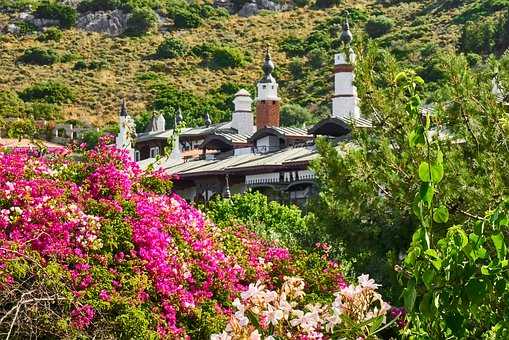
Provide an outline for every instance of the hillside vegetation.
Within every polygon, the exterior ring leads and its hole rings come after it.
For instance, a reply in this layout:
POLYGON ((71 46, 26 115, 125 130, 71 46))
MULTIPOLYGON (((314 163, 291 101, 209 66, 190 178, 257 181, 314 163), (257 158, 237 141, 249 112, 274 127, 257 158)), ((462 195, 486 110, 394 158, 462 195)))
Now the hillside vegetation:
MULTIPOLYGON (((26 28, 26 33, 0 35, 0 96, 28 108, 19 115, 30 113, 37 116, 40 108, 33 109, 33 105, 43 105, 47 116, 57 119, 74 119, 102 126, 115 122, 120 98, 125 97, 133 114, 146 117, 153 109, 162 110, 169 116, 173 115, 177 98, 189 123, 200 123, 204 112, 209 110, 214 121, 228 119, 233 93, 241 86, 253 91, 255 81, 259 78, 264 46, 270 45, 273 58, 277 65, 277 72, 284 104, 292 103, 308 108, 317 116, 327 115, 332 82, 331 65, 333 40, 330 32, 333 24, 341 22, 346 9, 349 11, 354 33, 358 43, 369 35, 394 53, 400 62, 422 70, 427 81, 433 82, 438 77, 433 58, 442 49, 454 50, 458 48, 484 55, 491 53, 502 54, 504 46, 494 27, 502 22, 507 2, 503 0, 456 1, 343 1, 335 7, 317 10, 314 5, 285 12, 262 11, 258 15, 247 18, 219 13, 182 19, 177 12, 182 4, 175 1, 130 1, 121 6, 132 8, 147 6, 173 19, 164 22, 160 30, 154 28, 146 34, 127 34, 117 37, 82 31, 74 27, 53 29, 42 33, 26 28), (20 103, 14 92, 23 93, 47 81, 56 86, 65 87, 73 95, 63 103, 41 103, 30 100, 20 103), (479 47, 462 37, 462 31, 469 30, 475 41, 487 37, 493 41, 479 47), (170 42, 166 52, 158 47, 169 38, 170 42), (193 28, 180 28, 184 26, 198 26, 193 28)), ((3 12, 0 16, 0 27, 12 23, 23 3, 32 3, 37 6, 38 1, 3 1, 3 12)), ((6 99, 0 103, 6 111, 6 99)), ((10 109, 11 115, 16 116, 16 110, 10 109)), ((110 4, 115 7, 115 1, 101 3, 110 4)), ((472 56, 472 60, 477 61, 480 57, 472 56)))

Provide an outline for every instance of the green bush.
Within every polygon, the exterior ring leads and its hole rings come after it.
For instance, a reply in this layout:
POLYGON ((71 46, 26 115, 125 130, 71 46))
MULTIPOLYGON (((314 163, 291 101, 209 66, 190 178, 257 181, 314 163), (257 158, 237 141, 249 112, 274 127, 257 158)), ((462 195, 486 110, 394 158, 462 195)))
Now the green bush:
POLYGON ((74 8, 57 3, 45 1, 40 5, 38 7, 34 14, 35 18, 39 18, 57 20, 62 28, 69 28, 75 25, 77 18, 77 12, 74 8))
POLYGON ((33 47, 26 50, 22 56, 18 60, 23 63, 29 64, 40 65, 51 65, 60 61, 60 56, 55 50, 51 49, 46 49, 37 47, 33 47))
POLYGON ((212 68, 232 68, 244 66, 247 62, 246 57, 241 49, 236 47, 223 45, 222 45, 215 42, 211 43, 206 43, 196 46, 192 48, 192 53, 197 56, 201 57, 208 66, 212 68))
POLYGON ((316 0, 315 2, 315 6, 318 8, 322 9, 324 8, 328 8, 339 5, 341 2, 341 0, 316 0))
POLYGON ((322 68, 327 62, 329 58, 329 54, 325 50, 318 48, 314 48, 316 49, 311 50, 308 55, 308 62, 311 68, 318 69, 322 68))
POLYGON ((278 241, 279 244, 286 247, 294 248, 302 245, 309 246, 313 246, 312 236, 308 234, 308 223, 312 220, 312 216, 303 216, 301 210, 295 206, 289 206, 273 201, 269 201, 267 197, 260 193, 256 192, 249 192, 247 193, 234 195, 230 200, 219 198, 210 202, 207 209, 207 213, 215 223, 221 226, 227 226, 233 224, 245 224, 248 228, 266 239, 278 241))
POLYGON ((281 125, 283 126, 298 127, 302 127, 306 123, 311 123, 313 120, 313 115, 308 109, 297 104, 285 104, 281 109, 281 125))
POLYGON ((15 22, 15 24, 20 30, 20 31, 19 35, 24 36, 38 31, 38 27, 33 24, 33 23, 26 21, 17 21, 19 22, 15 22))
POLYGON ((280 46, 281 50, 285 52, 289 57, 296 56, 300 56, 304 55, 306 48, 305 41, 301 38, 294 36, 290 36, 286 38, 285 38, 281 44, 280 46))
POLYGON ((369 37, 376 38, 381 36, 387 33, 392 29, 394 25, 394 21, 386 16, 380 15, 381 16, 372 17, 366 22, 365 30, 369 37))
POLYGON ((169 37, 162 42, 159 46, 156 52, 155 56, 160 59, 171 59, 187 55, 188 48, 186 44, 181 40, 177 38, 173 37, 169 37))
POLYGON ((232 68, 244 66, 246 63, 246 59, 243 51, 238 48, 234 47, 224 46, 216 46, 212 53, 210 61, 212 67, 217 68, 232 68))
POLYGON ((128 20, 126 34, 133 36, 139 36, 147 33, 155 27, 158 21, 156 13, 150 8, 145 7, 143 8, 137 8, 133 10, 131 15, 128 20))
POLYGON ((294 0, 294 3, 296 7, 304 7, 309 5, 310 4, 310 0, 294 0))
POLYGON ((63 36, 63 32, 59 29, 55 27, 51 27, 46 30, 40 35, 39 34, 38 40, 43 42, 52 41, 59 42, 63 36))
POLYGON ((196 13, 189 10, 185 8, 176 8, 171 11, 170 16, 173 19, 175 27, 180 29, 191 28, 195 28, 200 26, 203 22, 202 18, 196 13))
POLYGON ((23 114, 24 108, 24 104, 22 100, 21 100, 16 92, 8 90, 0 91, 0 118, 11 117, 19 117, 23 114))
POLYGON ((492 53, 496 43, 495 39, 497 28, 494 21, 488 19, 481 22, 476 21, 474 22, 469 22, 463 25, 459 42, 459 47, 460 51, 468 53, 488 54, 492 53))
POLYGON ((20 97, 25 101, 41 101, 52 104, 60 104, 73 102, 75 98, 73 92, 65 85, 61 83, 52 81, 48 81, 39 83, 25 89, 20 93, 20 97))
POLYGON ((302 59, 300 58, 292 58, 292 59, 288 65, 288 68, 293 78, 298 78, 302 76, 304 72, 303 67, 302 59))
POLYGON ((119 0, 85 0, 83 1, 82 1, 78 4, 77 9, 80 12, 89 12, 106 11, 113 10, 117 8, 122 4, 119 0))
POLYGON ((37 120, 57 120, 62 118, 62 113, 59 105, 42 102, 34 102, 26 105, 26 114, 27 116, 37 120))

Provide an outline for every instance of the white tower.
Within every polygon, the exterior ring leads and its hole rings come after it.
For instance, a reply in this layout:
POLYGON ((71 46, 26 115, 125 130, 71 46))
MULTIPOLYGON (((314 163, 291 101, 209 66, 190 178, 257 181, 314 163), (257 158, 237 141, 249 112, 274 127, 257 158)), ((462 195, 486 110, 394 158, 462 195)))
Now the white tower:
POLYGON ((358 104, 357 90, 354 84, 354 77, 355 53, 350 47, 350 43, 352 40, 352 35, 349 29, 348 19, 346 19, 343 28, 340 39, 344 46, 343 52, 336 54, 334 60, 334 92, 332 106, 332 117, 341 118, 351 118, 356 119, 360 117, 360 111, 358 104))
POLYGON ((127 150, 132 159, 134 160, 133 138, 135 133, 134 121, 132 119, 129 115, 127 109, 125 99, 122 99, 120 112, 119 115, 119 132, 116 138, 116 147, 119 149, 127 150))
POLYGON ((254 131, 254 121, 251 107, 252 107, 253 100, 247 90, 241 89, 236 93, 233 101, 235 108, 232 117, 231 127, 237 130, 239 134, 246 135, 252 135, 254 131))

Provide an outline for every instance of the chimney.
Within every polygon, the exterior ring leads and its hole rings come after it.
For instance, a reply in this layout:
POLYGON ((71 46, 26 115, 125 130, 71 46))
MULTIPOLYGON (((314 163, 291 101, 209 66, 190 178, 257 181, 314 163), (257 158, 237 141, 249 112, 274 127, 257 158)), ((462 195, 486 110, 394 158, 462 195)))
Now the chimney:
POLYGON ((232 119, 231 126, 238 131, 239 134, 244 135, 252 135, 254 128, 253 116, 251 108, 253 100, 247 90, 241 89, 236 93, 233 101, 235 109, 232 115, 232 119))

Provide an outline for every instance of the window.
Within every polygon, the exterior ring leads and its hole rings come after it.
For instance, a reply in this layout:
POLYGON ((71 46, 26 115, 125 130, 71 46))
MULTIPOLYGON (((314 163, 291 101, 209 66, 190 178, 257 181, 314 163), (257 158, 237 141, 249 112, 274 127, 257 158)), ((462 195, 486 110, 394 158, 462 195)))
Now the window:
POLYGON ((150 150, 150 158, 154 158, 158 156, 159 154, 159 147, 151 147, 150 150))
POLYGON ((140 161, 141 155, 140 157, 140 152, 139 150, 135 150, 134 153, 134 159, 136 162, 140 161))
POLYGON ((262 85, 262 89, 266 89, 266 85, 262 85))
POLYGON ((273 101, 272 104, 275 105, 276 103, 276 101, 273 101))

